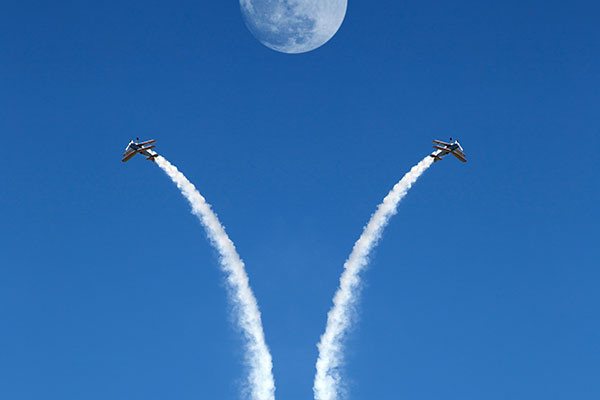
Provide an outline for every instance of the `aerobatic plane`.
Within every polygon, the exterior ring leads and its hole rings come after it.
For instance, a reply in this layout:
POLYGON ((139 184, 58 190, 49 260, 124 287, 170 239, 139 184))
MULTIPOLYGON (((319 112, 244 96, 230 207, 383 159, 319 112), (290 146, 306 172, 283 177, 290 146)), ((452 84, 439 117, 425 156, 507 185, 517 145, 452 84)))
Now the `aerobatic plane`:
POLYGON ((442 157, 448 154, 452 154, 458 159, 463 162, 466 162, 466 156, 461 146, 457 140, 452 141, 452 138, 449 139, 451 143, 447 143, 442 141, 437 140, 433 140, 434 145, 433 147, 438 150, 438 151, 431 154, 430 157, 434 158, 434 162, 441 161, 442 157))
POLYGON ((136 141, 132 140, 129 143, 123 156, 122 162, 126 162, 139 153, 145 156, 147 160, 154 162, 158 154, 147 151, 156 147, 152 144, 157 142, 154 140, 150 140, 143 142, 139 143, 139 138, 136 138, 136 141))

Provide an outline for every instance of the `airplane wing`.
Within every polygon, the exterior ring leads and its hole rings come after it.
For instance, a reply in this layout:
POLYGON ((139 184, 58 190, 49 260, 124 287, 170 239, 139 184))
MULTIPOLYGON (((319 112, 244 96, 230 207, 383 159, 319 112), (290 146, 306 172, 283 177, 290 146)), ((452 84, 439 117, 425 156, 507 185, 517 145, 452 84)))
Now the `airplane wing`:
POLYGON ((453 152, 463 157, 464 158, 466 158, 466 156, 464 152, 463 153, 460 149, 457 149, 453 150, 453 152))
POLYGON ((123 157, 126 157, 130 155, 135 153, 135 150, 133 149, 128 149, 123 155, 123 157))
POLYGON ((137 144, 142 147, 146 145, 156 143, 156 140, 150 140, 143 142, 137 144))
POLYGON ((133 151, 129 154, 125 153, 124 155, 124 159, 123 157, 122 162, 125 162, 129 160, 137 154, 137 152, 133 151))
POLYGON ((448 143, 442 141, 436 140, 431 141, 436 144, 445 146, 449 146, 452 144, 448 143))
POLYGON ((157 146, 152 145, 151 146, 143 147, 140 148, 136 150, 136 152, 140 152, 149 150, 154 148, 157 146))
POLYGON ((441 146, 434 145, 433 147, 436 149, 441 151, 441 154, 439 155, 444 155, 450 152, 451 151, 446 148, 440 147, 441 146))
MULTIPOLYGON (((466 158, 462 155, 457 153, 458 152, 452 151, 454 152, 451 152, 456 158, 463 162, 467 162, 466 158)), ((463 152, 462 154, 464 154, 463 152)))

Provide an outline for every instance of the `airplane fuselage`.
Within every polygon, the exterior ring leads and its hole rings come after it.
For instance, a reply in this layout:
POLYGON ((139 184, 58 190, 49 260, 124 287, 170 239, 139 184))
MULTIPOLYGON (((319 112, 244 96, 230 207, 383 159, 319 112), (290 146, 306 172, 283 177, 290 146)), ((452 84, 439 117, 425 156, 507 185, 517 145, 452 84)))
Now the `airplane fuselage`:
POLYGON ((141 154, 145 156, 147 160, 154 162, 156 157, 158 157, 158 154, 153 152, 147 151, 155 148, 154 143, 156 143, 156 140, 150 140, 143 142, 135 141, 131 140, 126 148, 122 161, 126 162, 137 154, 141 154))
POLYGON ((444 156, 448 154, 452 154, 462 162, 466 162, 465 155, 461 146, 456 139, 454 142, 448 143, 438 140, 434 140, 435 145, 433 147, 438 151, 431 154, 430 157, 434 158, 434 162, 440 161, 444 156))
MULTIPOLYGON (((135 143, 130 143, 128 147, 136 151, 142 148, 143 147, 135 143)), ((140 154, 142 154, 147 157, 152 157, 152 154, 145 150, 139 151, 140 154)))

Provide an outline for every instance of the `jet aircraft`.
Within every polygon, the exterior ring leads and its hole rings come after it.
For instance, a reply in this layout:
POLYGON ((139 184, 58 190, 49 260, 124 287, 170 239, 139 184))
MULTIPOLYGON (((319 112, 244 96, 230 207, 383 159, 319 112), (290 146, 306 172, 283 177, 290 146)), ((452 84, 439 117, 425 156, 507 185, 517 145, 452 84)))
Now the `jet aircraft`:
POLYGON ((452 141, 452 138, 449 139, 451 143, 447 143, 442 141, 437 140, 433 140, 434 145, 433 147, 438 150, 438 151, 431 154, 430 157, 434 158, 434 162, 441 161, 442 157, 448 154, 451 154, 461 161, 466 163, 466 156, 461 146, 457 140, 452 141))
POLYGON ((152 144, 157 142, 154 140, 150 140, 143 142, 139 143, 139 138, 136 138, 136 141, 132 140, 129 143, 123 156, 122 162, 126 162, 139 153, 147 157, 145 158, 155 163, 155 159, 158 155, 158 154, 147 151, 156 147, 152 144))

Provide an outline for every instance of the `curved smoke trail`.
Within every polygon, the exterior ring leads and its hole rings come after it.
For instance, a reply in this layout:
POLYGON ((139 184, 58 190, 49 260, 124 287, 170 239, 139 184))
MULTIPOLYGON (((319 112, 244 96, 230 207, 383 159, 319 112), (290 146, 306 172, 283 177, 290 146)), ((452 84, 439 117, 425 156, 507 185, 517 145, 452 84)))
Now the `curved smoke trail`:
POLYGON ((340 384, 341 378, 339 369, 343 360, 343 341, 352 321, 352 310, 358 299, 360 292, 360 273, 368 264, 370 252, 376 245, 381 236, 383 231, 389 220, 397 211, 397 205, 416 181, 432 164, 433 158, 427 156, 407 173, 394 187, 384 199, 370 219, 344 265, 344 270, 340 279, 340 285, 333 299, 334 304, 328 315, 326 329, 318 345, 319 355, 316 365, 316 374, 313 388, 315 400, 337 400, 340 393, 340 384))
POLYGON ((220 255, 220 264, 226 276, 236 313, 237 322, 242 329, 246 342, 246 360, 250 369, 248 381, 251 398, 255 400, 274 400, 275 387, 272 372, 272 357, 266 344, 262 326, 261 317, 257 302, 249 285, 249 279, 245 270, 244 264, 237 252, 233 243, 228 236, 220 222, 205 199, 178 169, 162 157, 158 156, 155 163, 171 178, 191 205, 193 214, 197 217, 205 228, 212 245, 217 249, 220 255))

